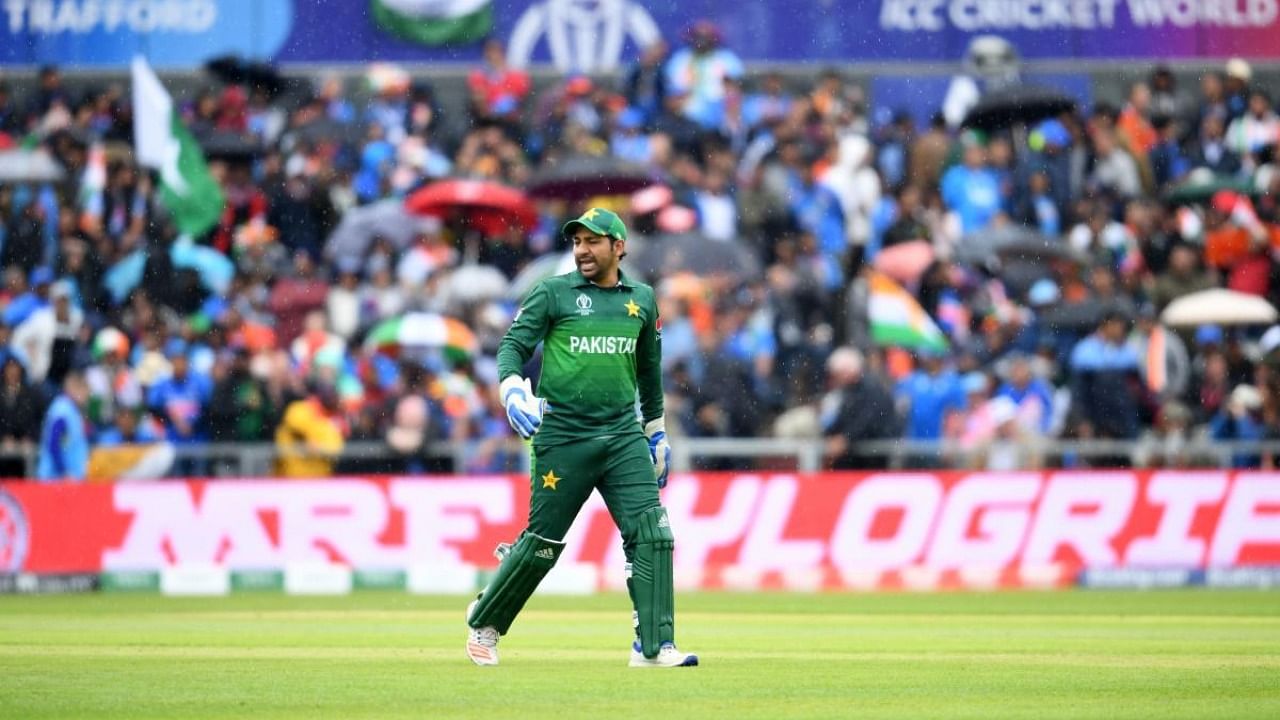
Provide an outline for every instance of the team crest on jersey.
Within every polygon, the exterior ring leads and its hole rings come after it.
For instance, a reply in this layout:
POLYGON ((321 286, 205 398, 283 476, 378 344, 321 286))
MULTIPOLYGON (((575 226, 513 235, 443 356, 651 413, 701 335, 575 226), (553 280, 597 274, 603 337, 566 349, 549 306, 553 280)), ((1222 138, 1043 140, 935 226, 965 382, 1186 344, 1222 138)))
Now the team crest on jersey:
POLYGON ((578 314, 585 316, 592 314, 592 300, 589 296, 580 293, 576 299, 576 304, 578 308, 578 314))

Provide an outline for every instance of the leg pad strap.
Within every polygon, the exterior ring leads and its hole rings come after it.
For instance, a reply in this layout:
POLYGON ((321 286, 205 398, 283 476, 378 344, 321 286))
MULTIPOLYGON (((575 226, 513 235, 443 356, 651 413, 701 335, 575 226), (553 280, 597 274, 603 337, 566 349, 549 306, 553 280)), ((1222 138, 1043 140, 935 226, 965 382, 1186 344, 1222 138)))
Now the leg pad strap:
POLYGON ((482 593, 468 620, 468 624, 474 628, 492 626, 501 634, 506 634, 511 624, 541 581, 557 562, 565 543, 547 539, 526 531, 511 548, 502 561, 494 577, 482 593))

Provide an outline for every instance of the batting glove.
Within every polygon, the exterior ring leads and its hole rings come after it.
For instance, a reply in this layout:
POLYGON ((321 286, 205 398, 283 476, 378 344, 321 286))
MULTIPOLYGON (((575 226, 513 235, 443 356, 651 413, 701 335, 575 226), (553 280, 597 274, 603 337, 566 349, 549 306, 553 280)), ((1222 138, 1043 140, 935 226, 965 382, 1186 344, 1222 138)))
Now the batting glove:
POLYGON ((550 408, 545 399, 534 397, 529 379, 513 375, 502 381, 499 389, 509 423, 520 437, 527 440, 533 437, 541 426, 544 413, 549 412, 550 408))
POLYGON ((658 488, 664 488, 668 480, 671 450, 666 435, 664 417, 659 417, 646 423, 644 431, 648 440, 651 457, 654 467, 658 488))

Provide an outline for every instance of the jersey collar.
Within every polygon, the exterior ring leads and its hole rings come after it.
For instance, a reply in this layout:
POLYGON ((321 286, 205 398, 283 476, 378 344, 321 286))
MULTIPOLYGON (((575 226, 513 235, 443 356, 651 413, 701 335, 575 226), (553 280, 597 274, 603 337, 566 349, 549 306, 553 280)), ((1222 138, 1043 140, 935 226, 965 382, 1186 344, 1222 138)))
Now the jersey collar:
MULTIPOLYGON (((575 269, 570 274, 571 286, 575 288, 584 287, 599 287, 584 277, 580 270, 575 269)), ((619 268, 619 283, 617 287, 625 288, 629 291, 635 287, 634 282, 619 268)), ((598 288, 606 290, 613 288, 598 288)))

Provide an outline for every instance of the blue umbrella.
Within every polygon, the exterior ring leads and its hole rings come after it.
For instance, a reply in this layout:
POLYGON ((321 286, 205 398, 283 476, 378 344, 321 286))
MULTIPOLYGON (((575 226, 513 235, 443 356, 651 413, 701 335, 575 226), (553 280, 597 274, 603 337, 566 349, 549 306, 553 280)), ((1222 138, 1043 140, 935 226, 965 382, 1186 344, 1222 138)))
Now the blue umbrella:
POLYGON ((205 287, 219 295, 225 295, 235 274, 235 267, 232 261, 216 249, 206 246, 198 245, 189 239, 180 239, 171 247, 171 260, 175 267, 194 269, 205 287))
POLYGON ((140 249, 134 251, 113 265, 106 273, 104 277, 104 285, 111 295, 114 303, 118 305, 123 302, 130 292, 141 282, 147 258, 146 253, 140 249))

